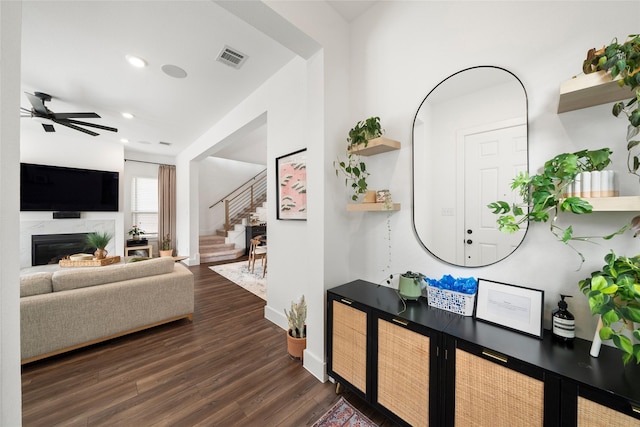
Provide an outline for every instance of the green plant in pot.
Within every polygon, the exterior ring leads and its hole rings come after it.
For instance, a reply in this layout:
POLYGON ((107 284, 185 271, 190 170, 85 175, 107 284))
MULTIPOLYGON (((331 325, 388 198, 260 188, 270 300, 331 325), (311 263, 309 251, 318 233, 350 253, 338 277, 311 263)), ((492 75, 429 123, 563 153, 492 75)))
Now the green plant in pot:
POLYGON ((169 257, 173 255, 173 250, 171 247, 171 241, 170 234, 167 234, 162 240, 161 244, 160 255, 162 257, 169 257))
POLYGON ((96 259, 102 259, 106 258, 107 254, 107 250, 105 249, 112 237, 109 233, 105 232, 104 233, 94 232, 87 235, 86 241, 89 246, 96 248, 94 255, 96 259))
POLYGON ((610 74, 612 79, 619 78, 618 83, 621 87, 625 86, 631 88, 633 97, 628 101, 615 103, 612 110, 613 115, 618 117, 622 114, 627 117, 629 123, 627 130, 626 142, 628 153, 627 165, 630 173, 640 176, 638 172, 640 168, 640 157, 633 152, 640 144, 640 138, 637 137, 640 131, 640 35, 629 35, 628 40, 621 44, 615 39, 608 45, 597 51, 593 49, 589 51, 587 58, 584 62, 583 69, 586 74, 597 71, 604 71, 610 74))
POLYGON ((370 175, 366 168, 366 164, 358 153, 358 150, 367 146, 369 140, 382 136, 383 132, 380 123, 380 117, 371 117, 363 121, 359 121, 349 132, 347 140, 347 156, 346 160, 338 160, 333 162, 337 178, 342 174, 345 179, 345 186, 351 189, 352 193, 351 199, 356 202, 359 196, 364 194, 368 191, 367 180, 368 176, 370 175))
POLYGON ((629 229, 629 223, 613 233, 605 236, 575 236, 571 225, 565 228, 560 227, 557 223, 557 217, 560 212, 571 212, 575 214, 587 214, 592 212, 593 208, 587 201, 579 197, 566 197, 566 189, 572 184, 579 173, 584 172, 600 171, 610 164, 610 156, 612 152, 608 147, 596 150, 584 150, 573 153, 562 153, 547 161, 541 173, 530 177, 525 171, 514 178, 511 188, 518 191, 519 195, 522 199, 521 203, 510 203, 503 201, 493 202, 486 206, 495 214, 499 216, 497 220, 498 228, 504 233, 513 233, 519 230, 525 224, 529 222, 549 222, 550 231, 558 240, 566 244, 576 252, 584 263, 584 256, 569 242, 574 241, 591 241, 596 238, 601 238, 607 240, 629 229))
POLYGON ((625 329, 636 339, 640 341, 640 331, 635 323, 640 322, 640 254, 633 257, 618 256, 612 251, 604 257, 606 263, 601 270, 592 272, 590 277, 579 281, 579 288, 587 297, 592 315, 600 315, 602 323, 599 335, 602 340, 611 340, 616 347, 623 351, 623 361, 625 365, 635 358, 636 362, 640 364, 640 344, 634 344, 629 336, 625 335, 625 329), (616 329, 613 325, 619 325, 616 329))
POLYGON ((307 307, 304 295, 302 295, 298 303, 292 301, 291 304, 290 311, 284 310, 284 312, 287 318, 289 329, 287 333, 287 348, 290 356, 297 359, 302 359, 304 350, 306 347, 306 325, 307 307))

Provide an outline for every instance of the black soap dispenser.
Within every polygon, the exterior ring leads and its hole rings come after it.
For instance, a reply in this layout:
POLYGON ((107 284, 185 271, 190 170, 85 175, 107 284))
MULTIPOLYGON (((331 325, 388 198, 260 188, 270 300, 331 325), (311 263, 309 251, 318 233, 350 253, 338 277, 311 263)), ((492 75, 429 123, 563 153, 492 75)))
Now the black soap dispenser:
POLYGON ((552 331, 554 339, 564 342, 573 342, 575 335, 575 317, 567 309, 567 304, 565 301, 565 297, 571 297, 570 295, 561 295, 561 299, 558 303, 558 308, 552 311, 552 331))

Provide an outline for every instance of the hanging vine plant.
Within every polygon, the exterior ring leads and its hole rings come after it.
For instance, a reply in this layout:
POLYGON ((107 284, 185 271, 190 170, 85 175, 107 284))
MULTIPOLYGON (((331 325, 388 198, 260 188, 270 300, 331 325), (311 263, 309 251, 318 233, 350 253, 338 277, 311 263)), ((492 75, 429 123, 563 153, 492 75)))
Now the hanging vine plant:
POLYGON ((618 102, 613 105, 612 113, 615 117, 626 116, 629 122, 626 138, 626 143, 628 154, 627 164, 629 172, 640 177, 640 157, 634 149, 640 145, 640 107, 640 34, 628 35, 628 40, 621 44, 615 39, 608 45, 599 50, 590 50, 583 64, 583 71, 587 74, 598 71, 604 71, 610 74, 612 79, 619 78, 618 83, 621 87, 626 86, 632 90, 632 98, 626 102, 618 102))
POLYGON ((557 239, 571 247, 579 256, 582 262, 586 259, 570 242, 575 241, 591 241, 597 238, 608 240, 619 234, 623 233, 631 226, 627 224, 615 232, 605 236, 575 236, 571 225, 565 228, 560 227, 556 222, 559 212, 571 212, 575 214, 587 214, 592 212, 593 208, 587 201, 579 197, 566 197, 566 189, 575 179, 576 175, 582 172, 600 171, 610 164, 610 156, 612 152, 608 147, 597 150, 584 150, 574 153, 566 153, 560 154, 545 162, 542 173, 531 176, 525 172, 521 173, 513 179, 511 188, 518 191, 523 202, 511 204, 505 201, 496 201, 486 206, 495 214, 499 215, 497 222, 499 230, 506 233, 515 233, 525 224, 529 222, 548 222, 551 232, 557 239))

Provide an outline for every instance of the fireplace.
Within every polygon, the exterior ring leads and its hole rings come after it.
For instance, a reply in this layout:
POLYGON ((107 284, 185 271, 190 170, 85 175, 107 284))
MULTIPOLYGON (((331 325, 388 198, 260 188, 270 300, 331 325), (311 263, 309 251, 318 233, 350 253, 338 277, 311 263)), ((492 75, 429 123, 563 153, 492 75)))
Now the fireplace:
POLYGON ((57 264, 59 260, 76 253, 93 253, 95 249, 88 246, 86 242, 87 233, 73 233, 71 234, 60 234, 32 235, 32 249, 31 254, 33 266, 51 264, 57 264))

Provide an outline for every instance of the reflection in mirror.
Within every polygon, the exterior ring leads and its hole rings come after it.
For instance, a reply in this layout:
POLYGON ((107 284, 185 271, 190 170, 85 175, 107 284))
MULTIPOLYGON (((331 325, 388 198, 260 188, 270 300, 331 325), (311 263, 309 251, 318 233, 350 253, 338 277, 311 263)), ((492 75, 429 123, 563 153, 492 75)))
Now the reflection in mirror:
POLYGON ((497 228, 496 219, 486 205, 495 200, 516 201, 510 187, 512 180, 519 172, 528 170, 527 118, 527 98, 523 85, 515 75, 499 67, 480 66, 463 70, 442 81, 425 97, 415 116, 413 130, 413 220, 415 233, 424 247, 439 259, 454 265, 474 267, 488 265, 504 259, 516 249, 524 237, 526 228, 514 234, 501 233, 497 228))

